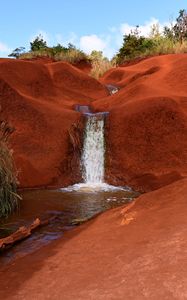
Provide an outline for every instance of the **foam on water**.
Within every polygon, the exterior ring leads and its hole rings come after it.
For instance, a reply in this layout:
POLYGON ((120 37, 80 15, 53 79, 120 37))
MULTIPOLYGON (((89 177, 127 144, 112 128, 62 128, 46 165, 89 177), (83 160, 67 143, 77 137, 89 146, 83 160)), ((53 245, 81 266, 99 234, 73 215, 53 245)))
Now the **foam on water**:
POLYGON ((122 190, 125 191, 132 191, 132 189, 126 186, 125 187, 119 186, 115 186, 104 183, 92 184, 94 183, 78 183, 80 184, 75 184, 62 189, 63 191, 70 192, 74 191, 86 193, 99 192, 118 191, 122 190))

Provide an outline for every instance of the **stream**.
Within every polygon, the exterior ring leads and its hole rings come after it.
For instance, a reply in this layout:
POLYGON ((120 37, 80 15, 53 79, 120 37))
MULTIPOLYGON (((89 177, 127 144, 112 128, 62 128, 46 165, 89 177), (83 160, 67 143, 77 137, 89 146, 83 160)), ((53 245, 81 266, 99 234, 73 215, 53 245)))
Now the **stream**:
MULTIPOLYGON (((10 249, 3 252, 0 258, 0 263, 5 264, 9 263, 18 258, 22 257, 39 249, 54 240, 61 238, 67 231, 101 213, 109 209, 122 205, 131 201, 139 195, 128 187, 117 187, 107 184, 104 180, 105 176, 105 121, 109 112, 92 113, 88 106, 76 105, 76 111, 80 112, 85 116, 86 120, 84 131, 84 140, 81 158, 80 167, 82 172, 83 182, 64 188, 57 190, 39 190, 23 191, 21 194, 22 199, 20 205, 19 210, 11 216, 0 223, 0 238, 5 237, 16 231, 19 227, 29 225, 38 217, 41 221, 51 220, 48 225, 42 226, 32 233, 30 237, 18 243, 10 249)), ((110 88, 112 93, 115 87, 111 85, 110 88)))
POLYGON ((19 211, 3 221, 0 225, 0 237, 3 237, 15 231, 21 226, 31 224, 38 216, 41 220, 45 220, 55 216, 55 218, 47 225, 39 228, 28 238, 18 243, 13 247, 1 253, 0 260, 0 264, 7 264, 18 258, 22 257, 30 253, 32 253, 54 240, 61 238, 67 231, 73 228, 78 224, 93 217, 94 216, 104 211, 127 203, 133 200, 133 198, 138 196, 138 194, 127 188, 121 189, 120 188, 107 190, 96 190, 95 192, 83 189, 79 190, 64 189, 58 190, 39 190, 25 191, 20 194, 24 198, 21 202, 19 211))

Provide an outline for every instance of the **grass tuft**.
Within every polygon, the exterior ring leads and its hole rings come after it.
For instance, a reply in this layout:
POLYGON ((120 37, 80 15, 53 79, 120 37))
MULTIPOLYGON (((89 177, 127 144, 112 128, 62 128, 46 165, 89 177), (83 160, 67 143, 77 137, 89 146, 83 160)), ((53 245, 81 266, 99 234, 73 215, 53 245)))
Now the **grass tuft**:
POLYGON ((17 181, 13 162, 12 153, 8 146, 8 139, 9 135, 13 132, 13 128, 10 127, 6 122, 2 121, 0 121, 0 218, 5 217, 6 217, 11 213, 17 208, 18 208, 18 200, 20 197, 16 192, 17 181))
POLYGON ((90 75, 96 79, 98 79, 104 75, 104 73, 105 73, 110 69, 115 67, 116 65, 114 61, 111 61, 103 59, 104 60, 93 60, 92 63, 92 68, 90 74, 90 75))

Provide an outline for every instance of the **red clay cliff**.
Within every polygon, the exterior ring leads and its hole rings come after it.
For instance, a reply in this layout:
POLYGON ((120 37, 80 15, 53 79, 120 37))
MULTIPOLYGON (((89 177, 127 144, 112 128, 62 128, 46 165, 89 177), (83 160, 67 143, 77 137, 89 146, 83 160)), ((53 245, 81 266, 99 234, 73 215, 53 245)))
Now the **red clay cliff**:
POLYGON ((72 171, 71 163, 73 155, 73 148, 70 142, 69 132, 74 124, 80 120, 80 114, 74 110, 75 104, 90 104, 93 100, 107 96, 108 92, 103 85, 83 72, 67 63, 62 62, 50 63, 43 63, 36 61, 31 62, 18 60, 6 59, 0 59, 0 100, 3 116, 16 130, 12 137, 11 144, 14 151, 15 162, 19 173, 20 187, 61 186, 71 184, 81 179, 76 177, 76 170, 72 171))
POLYGON ((78 173, 78 166, 71 166, 73 151, 69 136, 72 125, 80 120, 80 114, 74 110, 75 104, 91 104, 96 111, 109 111, 110 113, 106 134, 107 151, 106 156, 106 181, 113 184, 129 185, 138 190, 147 191, 155 189, 187 176, 187 120, 186 116, 187 110, 187 93, 186 89, 187 83, 187 58, 186 54, 153 57, 133 65, 113 69, 107 72, 100 82, 90 77, 86 73, 67 63, 57 62, 40 63, 36 61, 31 62, 18 60, 6 59, 0 59, 0 93, 1 105, 4 116, 16 129, 11 142, 17 167, 19 171, 19 178, 21 187, 54 186, 62 186, 74 183, 80 180, 78 173), (112 96, 109 95, 104 85, 109 83, 120 87, 120 91, 112 96))
POLYGON ((138 190, 149 191, 170 183, 187 175, 187 89, 187 54, 180 55, 167 55, 150 58, 131 66, 115 68, 106 73, 102 80, 105 84, 109 83, 120 87, 120 91, 112 96, 102 99, 96 100, 94 104, 95 110, 105 110, 110 112, 109 125, 107 136, 108 150, 107 155, 107 180, 114 184, 127 184, 133 186, 138 190))

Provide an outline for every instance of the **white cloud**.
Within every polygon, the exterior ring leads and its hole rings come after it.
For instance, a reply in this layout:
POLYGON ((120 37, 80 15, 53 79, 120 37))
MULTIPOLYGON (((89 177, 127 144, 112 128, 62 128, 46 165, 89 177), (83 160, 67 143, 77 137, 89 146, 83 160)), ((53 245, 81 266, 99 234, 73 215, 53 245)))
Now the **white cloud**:
POLYGON ((5 44, 1 42, 0 43, 0 52, 5 53, 6 53, 10 52, 10 48, 5 44))
POLYGON ((113 47, 112 36, 111 34, 98 36, 99 35, 93 34, 91 35, 89 35, 80 37, 79 44, 80 49, 89 54, 94 50, 101 51, 103 52, 104 56, 107 56, 108 58, 112 58, 115 52, 115 48, 113 47))
POLYGON ((82 36, 80 39, 80 48, 87 53, 91 53, 92 51, 93 50, 102 51, 106 48, 106 44, 104 40, 97 36, 98 35, 93 34, 93 35, 82 36))
MULTIPOLYGON (((168 22, 160 23, 158 19, 154 18, 149 19, 151 20, 145 22, 143 25, 139 25, 139 28, 140 34, 146 37, 148 37, 150 33, 151 29, 151 26, 155 25, 153 24, 158 24, 159 26, 160 32, 162 32, 164 27, 165 26, 170 24, 168 22)), ((136 25, 131 25, 127 23, 122 23, 120 27, 120 31, 122 35, 127 34, 128 34, 133 30, 135 29, 136 25)))

